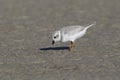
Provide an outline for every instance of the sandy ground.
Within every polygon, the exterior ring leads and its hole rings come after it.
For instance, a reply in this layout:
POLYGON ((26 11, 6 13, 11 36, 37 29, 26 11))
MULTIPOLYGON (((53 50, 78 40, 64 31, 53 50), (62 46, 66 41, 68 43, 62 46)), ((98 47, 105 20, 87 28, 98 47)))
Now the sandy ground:
POLYGON ((0 80, 120 80, 120 0, 64 0, 0 0, 0 80), (64 26, 73 25, 83 25, 90 24, 95 21, 98 23, 93 27, 88 30, 86 35, 80 39, 76 41, 74 50, 70 53, 67 49, 69 43, 58 43, 54 45, 51 45, 51 33, 55 30, 60 28, 64 26))

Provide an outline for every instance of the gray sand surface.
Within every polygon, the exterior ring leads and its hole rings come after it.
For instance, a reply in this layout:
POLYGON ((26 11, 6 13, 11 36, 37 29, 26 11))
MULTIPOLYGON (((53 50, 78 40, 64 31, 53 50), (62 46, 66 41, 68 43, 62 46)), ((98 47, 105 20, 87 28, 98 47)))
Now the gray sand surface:
POLYGON ((0 0, 0 80, 120 80, 120 0, 0 0), (75 42, 75 48, 71 53, 67 50, 69 43, 56 43, 55 45, 51 45, 51 35, 53 31, 60 28, 64 26, 75 25, 85 25, 90 24, 96 20, 97 24, 89 29, 88 30, 86 35, 80 39, 75 42))

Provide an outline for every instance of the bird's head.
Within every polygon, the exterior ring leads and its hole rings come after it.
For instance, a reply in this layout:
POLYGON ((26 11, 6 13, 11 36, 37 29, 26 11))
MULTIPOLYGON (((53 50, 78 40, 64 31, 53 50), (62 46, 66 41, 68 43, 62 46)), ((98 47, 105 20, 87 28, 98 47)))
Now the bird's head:
POLYGON ((60 31, 55 31, 52 36, 52 43, 53 45, 56 41, 57 42, 61 40, 61 36, 60 31))

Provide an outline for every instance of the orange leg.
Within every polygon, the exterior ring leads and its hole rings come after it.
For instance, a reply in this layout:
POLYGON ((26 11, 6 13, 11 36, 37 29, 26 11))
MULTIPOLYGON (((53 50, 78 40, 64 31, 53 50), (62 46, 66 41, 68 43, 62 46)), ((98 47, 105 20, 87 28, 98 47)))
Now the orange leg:
POLYGON ((73 44, 75 43, 71 41, 70 43, 69 50, 70 52, 75 45, 73 44))

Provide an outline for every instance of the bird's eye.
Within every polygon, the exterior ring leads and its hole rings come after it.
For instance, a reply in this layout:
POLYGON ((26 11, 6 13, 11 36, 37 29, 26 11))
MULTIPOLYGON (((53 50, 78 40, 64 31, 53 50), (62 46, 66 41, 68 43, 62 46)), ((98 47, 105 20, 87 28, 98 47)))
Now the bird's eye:
POLYGON ((59 37, 59 35, 55 35, 57 36, 54 36, 54 39, 59 37))
POLYGON ((57 36, 53 37, 56 38, 56 37, 57 36))

